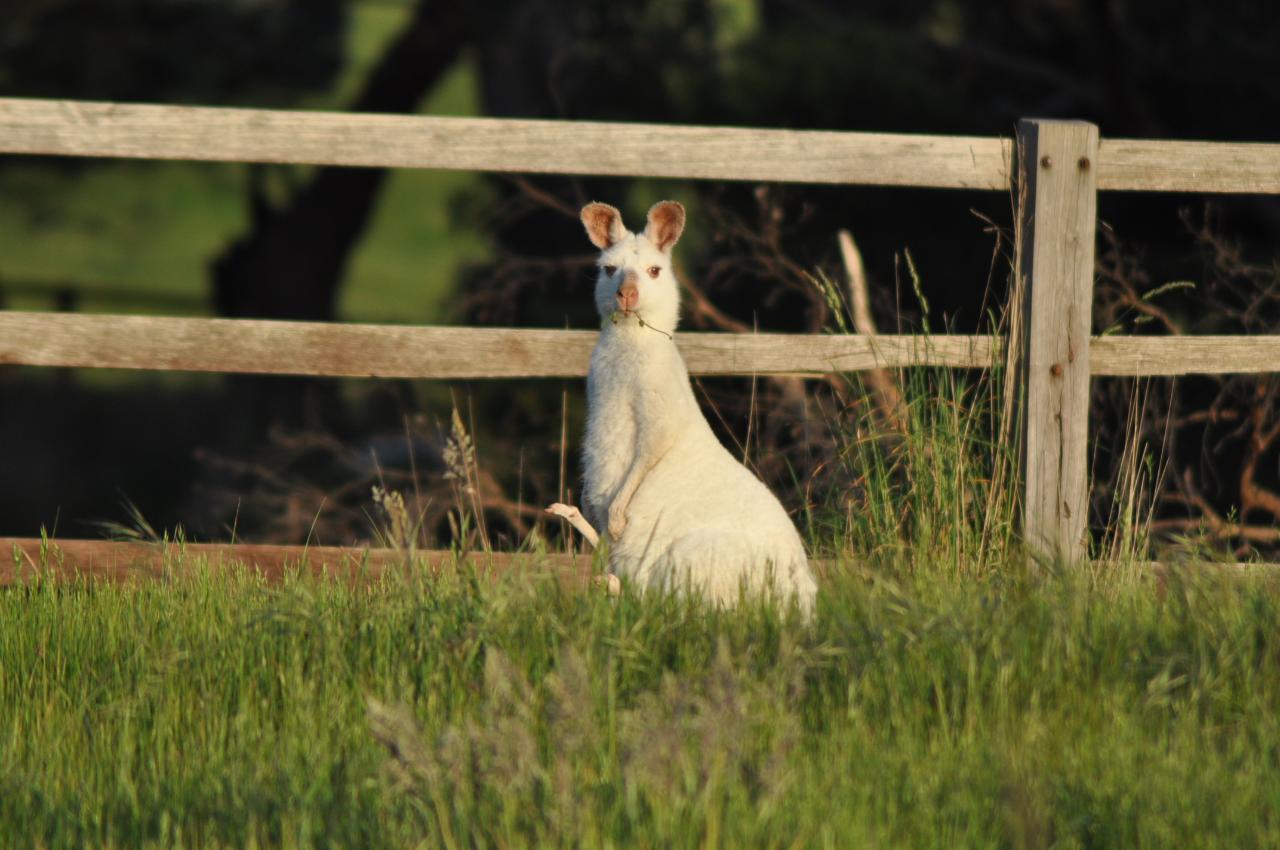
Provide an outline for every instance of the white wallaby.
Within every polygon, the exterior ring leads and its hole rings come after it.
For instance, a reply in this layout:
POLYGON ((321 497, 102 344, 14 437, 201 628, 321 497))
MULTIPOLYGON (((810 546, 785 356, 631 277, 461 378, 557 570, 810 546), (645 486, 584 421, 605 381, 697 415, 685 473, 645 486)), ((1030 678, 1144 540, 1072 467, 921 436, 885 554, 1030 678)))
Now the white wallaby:
MULTIPOLYGON (((692 588, 717 604, 734 605, 742 589, 794 597, 807 614, 812 608, 816 587, 801 540, 785 510, 767 487, 722 447, 696 403, 685 364, 673 340, 679 312, 679 293, 671 265, 671 251, 683 231, 686 213, 680 204, 667 200, 651 207, 644 234, 628 233, 616 208, 599 202, 587 205, 580 214, 590 240, 601 250, 595 297, 603 328, 592 355, 588 380, 588 420, 586 432, 584 505, 588 521, 610 539, 610 572, 642 587, 692 588)), ((562 516, 572 509, 557 505, 551 509, 562 516)))

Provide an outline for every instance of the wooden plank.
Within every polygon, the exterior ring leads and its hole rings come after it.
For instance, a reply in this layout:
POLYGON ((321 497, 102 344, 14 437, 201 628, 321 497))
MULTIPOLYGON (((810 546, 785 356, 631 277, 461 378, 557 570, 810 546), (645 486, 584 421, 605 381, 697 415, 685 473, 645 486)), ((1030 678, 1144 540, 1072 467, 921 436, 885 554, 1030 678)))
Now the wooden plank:
MULTIPOLYGON (((54 366, 321 376, 444 379, 585 376, 596 332, 506 328, 424 327, 0 311, 0 365, 54 366)), ((988 368, 993 362, 992 351, 1002 340, 986 336, 829 335, 681 333, 676 338, 692 373, 700 375, 784 375, 817 376, 838 372, 921 366, 988 368)), ((1110 376, 1267 373, 1280 371, 1280 336, 1203 336, 1155 337, 1109 336, 1091 340, 1089 366, 1092 375, 1110 376)))
POLYGON ((484 171, 934 187, 1003 190, 1009 187, 1010 141, 994 138, 638 124, 281 111, 73 101, 0 98, 0 153, 472 170, 484 171))
MULTIPOLYGON (((584 377, 598 332, 505 328, 427 327, 0 311, 0 364, 331 376, 453 379, 519 377, 584 377)), ((830 372, 916 365, 983 367, 991 365, 990 336, 835 336, 780 334, 679 334, 676 339, 692 373, 703 375, 822 375, 830 372)))
POLYGON ((1108 190, 1280 194, 1280 144, 1118 139, 1103 139, 1099 144, 1097 186, 1099 190, 1108 190))
MULTIPOLYGON (((60 581, 82 579, 119 584, 142 581, 180 579, 206 567, 213 575, 244 568, 275 584, 294 571, 351 583, 376 581, 406 563, 403 555, 393 550, 374 548, 236 544, 164 544, 95 540, 55 540, 46 545, 40 538, 0 537, 0 587, 9 587, 48 577, 60 581)), ((512 571, 553 575, 570 586, 585 587, 594 573, 591 556, 560 553, 469 553, 464 560, 484 576, 495 578, 512 571)), ((1280 577, 1280 563, 1239 563, 1204 562, 1178 565, 1176 569, 1201 571, 1227 577, 1280 577)), ((414 553, 415 569, 439 575, 457 569, 459 561, 453 551, 428 550, 414 553)), ((1174 566, 1160 562, 1138 562, 1132 566, 1163 583, 1174 566)), ((814 560, 813 567, 821 578, 841 571, 837 560, 814 560)), ((1100 569, 1126 569, 1126 564, 1094 562, 1100 569)))
MULTIPOLYGON (((986 189, 1009 188, 1011 143, 997 138, 613 123, 308 112, 11 98, 0 98, 0 153, 472 170, 486 171, 986 189)), ((1280 194, 1280 144, 1167 140, 1103 139, 1096 162, 1098 190, 1280 194)))
POLYGON ((1093 337, 1090 347, 1090 374, 1097 376, 1176 376, 1196 374, 1251 374, 1280 372, 1280 335, 1235 336, 1165 336, 1159 337, 1115 336, 1093 337))
MULTIPOLYGON (((205 566, 215 572, 244 568, 276 583, 292 570, 349 581, 374 580, 406 565, 406 556, 392 549, 356 547, 124 542, 101 540, 54 540, 46 546, 39 538, 0 537, 0 587, 32 580, 43 573, 65 580, 79 576, 116 583, 177 577, 205 566)), ((514 570, 553 572, 567 581, 585 583, 591 574, 590 555, 510 553, 469 553, 465 560, 482 574, 495 577, 514 570)), ((452 551, 416 551, 412 557, 415 569, 439 573, 457 569, 458 559, 452 551)))
POLYGON ((676 342, 691 374, 708 376, 723 375, 777 375, 818 377, 834 373, 856 372, 871 369, 929 366, 964 368, 988 368, 994 362, 993 338, 988 336, 950 335, 922 336, 900 335, 877 335, 730 334, 682 333, 676 335, 676 342))
MULTIPOLYGON (((1224 578, 1257 579, 1280 580, 1280 562, 1241 562, 1197 561, 1186 563, 1172 563, 1156 561, 1144 561, 1133 564, 1139 571, 1153 577, 1161 587, 1166 586, 1169 579, 1175 572, 1184 575, 1192 573, 1224 578)), ((1095 566, 1109 567, 1114 565, 1094 561, 1095 566)))
POLYGON ((1098 146, 1098 128, 1083 122, 1024 120, 1017 125, 1021 173, 1025 180, 1018 251, 1022 320, 1019 344, 1023 473, 1024 477, 1023 528, 1026 541, 1033 548, 1070 563, 1080 562, 1087 556, 1087 428, 1089 409, 1090 345, 1097 196, 1095 181, 1098 146))
MULTIPOLYGON (((523 377, 584 377, 596 332, 501 328, 454 328, 20 312, 0 310, 0 365, 54 366, 326 376, 443 379, 523 377)), ((692 373, 700 375, 821 375, 833 372, 923 366, 986 368, 992 364, 991 350, 1002 342, 989 336, 831 336, 776 334, 741 335, 686 333, 676 337, 692 373)), ((1091 339, 1089 372, 1101 376, 1271 373, 1280 371, 1280 336, 1200 336, 1154 337, 1110 336, 1091 339)))

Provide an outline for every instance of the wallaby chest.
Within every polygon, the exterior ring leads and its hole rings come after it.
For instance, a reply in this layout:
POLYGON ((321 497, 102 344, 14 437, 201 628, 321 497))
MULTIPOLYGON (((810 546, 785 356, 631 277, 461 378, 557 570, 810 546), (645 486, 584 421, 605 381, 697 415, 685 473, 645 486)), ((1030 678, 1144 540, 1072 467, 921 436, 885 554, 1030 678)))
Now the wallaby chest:
POLYGON ((687 386, 687 377, 670 340, 661 340, 670 350, 658 345, 603 336, 593 352, 588 378, 588 412, 584 448, 586 498, 595 507, 605 507, 635 456, 638 433, 643 416, 663 415, 666 404, 654 404, 655 399, 666 395, 682 381, 687 386))

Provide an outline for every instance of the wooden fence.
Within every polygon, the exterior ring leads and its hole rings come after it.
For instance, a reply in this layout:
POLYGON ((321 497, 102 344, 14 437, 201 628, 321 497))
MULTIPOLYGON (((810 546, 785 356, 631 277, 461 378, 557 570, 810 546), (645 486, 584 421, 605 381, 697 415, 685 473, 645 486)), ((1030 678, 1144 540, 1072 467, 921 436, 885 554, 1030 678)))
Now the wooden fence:
MULTIPOLYGON (((465 170, 1018 191, 1022 218, 1018 223, 1016 316, 1024 457, 1023 532, 1032 546, 1073 561, 1086 553, 1088 387, 1092 375, 1167 375, 1280 371, 1280 337, 1090 337, 1097 193, 1102 190, 1280 194, 1280 145, 1101 139, 1095 126, 1081 122, 1033 120, 1020 122, 1015 139, 724 128, 611 123, 322 113, 0 98, 0 153, 465 170)), ((554 377, 584 375, 596 332, 523 329, 454 328, 0 312, 0 364, 408 378, 554 377)), ((677 338, 692 373, 707 375, 813 375, 878 367, 944 366, 980 368, 992 365, 1001 341, 985 336, 830 336, 688 333, 677 338)))

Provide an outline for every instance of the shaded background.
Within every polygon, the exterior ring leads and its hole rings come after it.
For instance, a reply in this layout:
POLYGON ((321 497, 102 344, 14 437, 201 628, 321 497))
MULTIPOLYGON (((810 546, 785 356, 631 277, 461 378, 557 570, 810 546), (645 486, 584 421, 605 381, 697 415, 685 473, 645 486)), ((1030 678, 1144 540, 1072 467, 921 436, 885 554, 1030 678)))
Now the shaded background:
MULTIPOLYGON (((613 120, 1010 136, 1020 116, 1080 118, 1098 123, 1104 136, 1274 141, 1280 138, 1280 13, 1260 2, 1162 3, 1087 0, 963 3, 946 0, 761 0, 441 3, 370 0, 10 0, 0 14, 0 92, 6 95, 291 108, 613 120)), ((674 196, 689 205, 691 227, 677 254, 687 290, 686 328, 818 330, 831 322, 806 276, 819 270, 840 277, 835 231, 849 228, 863 250, 879 327, 978 329, 986 292, 1003 298, 1011 199, 999 193, 496 176, 459 173, 0 157, 0 307, 22 309, 382 322, 593 327, 588 248, 575 212, 588 199, 613 201, 636 228, 651 201, 674 196), (917 268, 927 313, 904 270, 907 251, 917 268)), ((0 534, 93 535, 93 521, 132 521, 126 500, 157 530, 181 525, 198 538, 351 543, 372 535, 370 486, 412 490, 438 539, 448 539, 445 448, 454 405, 474 437, 494 533, 510 546, 533 528, 538 504, 574 495, 582 414, 581 382, 515 381, 454 384, 260 378, 5 368, 0 377, 0 534)), ((1095 329, 1142 333, 1280 333, 1280 199, 1102 194, 1095 329)), ((1146 382, 1146 435, 1171 458, 1156 525, 1166 536, 1197 532, 1238 553, 1273 550, 1280 538, 1280 388, 1268 377, 1146 382)), ((772 415, 757 436, 756 468, 783 491, 822 454, 804 411, 818 388, 764 387, 772 415)), ((1133 382, 1098 379, 1094 391, 1096 517, 1105 516, 1115 453, 1133 382)), ((746 432, 744 381, 700 382, 726 442, 746 432)))

